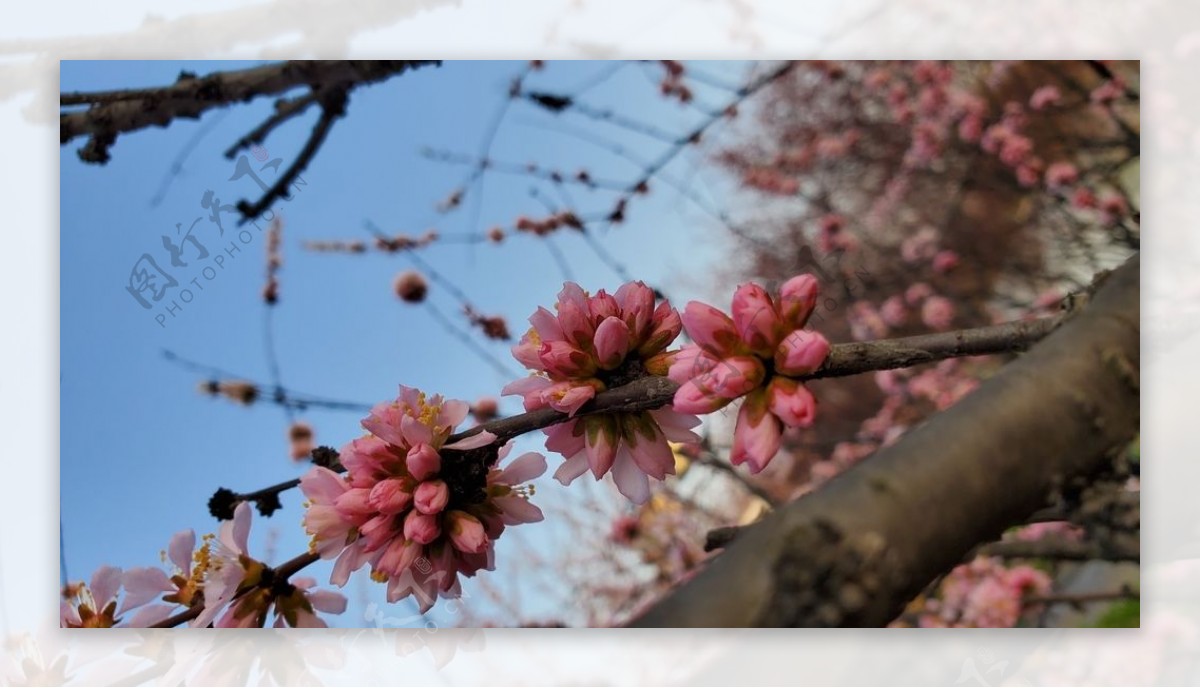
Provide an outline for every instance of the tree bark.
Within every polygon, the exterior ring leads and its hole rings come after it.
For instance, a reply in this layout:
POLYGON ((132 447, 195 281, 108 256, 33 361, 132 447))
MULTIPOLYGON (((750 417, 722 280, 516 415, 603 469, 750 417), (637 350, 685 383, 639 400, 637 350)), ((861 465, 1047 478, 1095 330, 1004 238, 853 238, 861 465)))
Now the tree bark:
POLYGON ((1074 489, 1105 472, 1139 430, 1139 259, 1136 255, 1101 282, 1089 304, 1021 358, 1008 365, 969 396, 811 494, 793 502, 742 533, 699 574, 629 624, 637 627, 884 626, 899 614, 907 602, 939 575, 955 566, 977 545, 997 539, 1003 531, 1054 501, 1065 490, 1074 489))

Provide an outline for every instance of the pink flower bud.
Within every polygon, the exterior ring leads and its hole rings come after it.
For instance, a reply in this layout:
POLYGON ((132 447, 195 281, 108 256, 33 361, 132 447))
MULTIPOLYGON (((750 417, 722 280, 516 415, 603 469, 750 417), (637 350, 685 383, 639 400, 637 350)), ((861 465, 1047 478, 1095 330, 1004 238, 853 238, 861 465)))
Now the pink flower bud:
POLYGON ((561 325, 564 337, 578 348, 585 349, 591 345, 594 329, 587 302, 578 302, 574 300, 563 301, 560 293, 560 302, 558 306, 558 320, 561 325))
POLYGON ((640 341, 646 336, 655 310, 655 299, 653 291, 641 281, 627 282, 619 288, 615 296, 623 314, 623 318, 635 342, 640 341))
POLYGON ((702 387, 695 381, 688 381, 680 386, 673 399, 673 409, 679 413, 696 414, 705 414, 715 412, 728 404, 732 399, 717 396, 710 391, 702 387))
POLYGON ((587 377, 595 373, 595 363, 592 358, 572 344, 564 341, 548 341, 541 344, 538 356, 543 368, 551 375, 566 378, 587 377))
POLYGON ((765 369, 759 358, 751 356, 735 356, 720 360, 711 370, 693 379, 699 386, 717 396, 727 399, 732 399, 744 395, 760 385, 765 377, 765 369))
POLYGON ((785 377, 774 377, 768 387, 768 400, 770 412, 779 418, 787 427, 808 427, 812 425, 816 410, 816 400, 803 384, 785 377))
POLYGON ((683 384, 708 372, 716 365, 718 360, 695 344, 685 346, 673 355, 667 375, 672 380, 678 383, 683 384))
POLYGON ((606 318, 615 316, 620 317, 621 313, 621 308, 618 301, 614 296, 608 294, 603 290, 599 290, 597 294, 589 299, 589 312, 592 320, 597 323, 601 322, 606 318))
POLYGON ((411 448, 408 452, 406 458, 406 465, 415 480, 420 481, 426 480, 440 470, 441 464, 440 454, 431 445, 422 442, 411 448))
POLYGON ((824 336, 818 333, 804 330, 796 330, 784 338, 775 352, 774 358, 776 371, 785 375, 806 375, 816 371, 829 355, 830 345, 824 336))
POLYGON ((410 511, 405 518, 403 526, 403 533, 405 538, 424 545, 433 542, 441 533, 437 517, 416 511, 410 511))
POLYGON ((624 360, 629 351, 631 340, 630 329, 624 321, 614 316, 609 316, 603 320, 596 329, 595 340, 596 357, 601 368, 607 370, 616 369, 624 360))
POLYGON ((732 314, 736 329, 741 340, 753 351, 762 355, 769 355, 778 342, 783 326, 775 306, 769 294, 759 285, 748 283, 738 287, 733 298, 732 307, 732 314))
POLYGON ((413 499, 410 485, 400 479, 390 478, 378 482, 370 491, 369 499, 370 505, 378 511, 385 514, 397 514, 407 509, 413 499))
POLYGON ((692 340, 704 350, 718 358, 735 353, 740 343, 734 323, 728 316, 712 306, 696 301, 688 302, 682 317, 682 323, 692 340))
POLYGON ((414 508, 421 513, 431 515, 439 513, 444 509, 449 499, 449 490, 445 482, 441 480, 425 481, 419 485, 414 494, 414 508))
POLYGON ((817 280, 812 274, 802 274, 789 280, 782 285, 780 291, 779 314, 786 326, 796 329, 802 328, 815 308, 819 292, 819 285, 817 280))
POLYGON ((489 542, 482 523, 475 517, 464 512, 455 510, 448 513, 447 517, 449 537, 455 548, 460 551, 468 553, 478 553, 483 551, 487 546, 489 542))
POLYGON ((731 462, 736 465, 748 462, 752 473, 758 473, 768 464, 778 451, 782 440, 782 426, 779 419, 768 411, 766 394, 763 390, 748 396, 739 411, 730 457, 731 462))
POLYGON ((370 490, 366 488, 351 488, 334 499, 334 508, 340 516, 349 521, 354 521, 360 524, 372 515, 376 510, 374 506, 370 504, 369 496, 370 490))
POLYGON ((682 330, 682 322, 678 312, 672 307, 668 301, 664 300, 656 308, 651 319, 649 331, 642 343, 638 348, 638 355, 645 357, 656 355, 672 343, 682 330))

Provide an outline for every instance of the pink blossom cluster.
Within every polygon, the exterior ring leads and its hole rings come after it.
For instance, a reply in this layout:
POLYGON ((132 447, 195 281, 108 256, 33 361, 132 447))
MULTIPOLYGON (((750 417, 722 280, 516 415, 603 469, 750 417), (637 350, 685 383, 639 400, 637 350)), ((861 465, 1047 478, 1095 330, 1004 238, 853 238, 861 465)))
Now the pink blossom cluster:
POLYGON ((611 295, 602 290, 590 296, 577 284, 567 282, 559 295, 554 314, 542 307, 530 317, 531 328, 513 349, 513 356, 535 374, 507 385, 502 393, 522 395, 526 411, 549 407, 569 415, 572 420, 545 428, 546 447, 566 457, 554 477, 565 485, 590 470, 597 481, 609 473, 621 493, 638 504, 649 498, 649 477, 661 480, 675 471, 675 460, 667 441, 694 443, 700 439, 689 429, 699 424, 699 419, 666 408, 643 412, 593 414, 576 418, 575 414, 599 392, 628 383, 645 374, 665 374, 671 356, 664 351, 682 329, 679 313, 664 299, 656 305, 654 291, 639 281, 626 283, 611 295))
POLYGON ((919 622, 922 627, 965 627, 1010 628, 1017 625, 1026 606, 1025 599, 1032 596, 1043 596, 1049 593, 1052 579, 1045 573, 1026 564, 1007 569, 998 559, 979 557, 969 563, 958 566, 948 574, 941 585, 939 598, 928 600, 919 622))
POLYGON ((730 457, 732 464, 748 463, 753 473, 761 471, 779 451, 784 427, 809 427, 816 413, 816 400, 799 379, 816 371, 829 354, 830 344, 821 334, 803 329, 817 302, 819 288, 815 276, 804 274, 786 281, 774 299, 762 286, 750 283, 739 286, 732 300, 732 318, 714 307, 696 301, 690 302, 683 313, 683 324, 694 344, 683 347, 670 366, 669 377, 681 385, 674 398, 675 409, 690 413, 713 413, 739 398, 745 397, 739 410, 730 457))
POLYGON ((421 609, 428 610, 438 597, 451 598, 461 595, 459 575, 469 576, 493 566, 494 542, 508 525, 541 521, 542 512, 528 501, 533 487, 521 485, 545 472, 545 460, 539 453, 525 453, 503 469, 497 467, 509 452, 509 445, 486 457, 497 437, 484 430, 450 445, 446 440, 469 413, 469 404, 402 386, 397 400, 378 404, 361 424, 370 433, 345 445, 339 459, 348 472, 344 477, 324 467, 314 467, 301 480, 300 486, 309 501, 303 524, 312 537, 311 549, 325 559, 336 559, 330 582, 342 587, 352 572, 369 563, 373 580, 387 583, 387 599, 392 602, 414 594, 421 609))

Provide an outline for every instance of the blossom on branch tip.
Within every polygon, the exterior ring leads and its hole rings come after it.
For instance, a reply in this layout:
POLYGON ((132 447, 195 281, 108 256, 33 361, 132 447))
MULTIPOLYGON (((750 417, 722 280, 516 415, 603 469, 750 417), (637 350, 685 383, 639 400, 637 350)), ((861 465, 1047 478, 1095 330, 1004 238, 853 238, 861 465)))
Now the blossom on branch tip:
POLYGON ((494 542, 507 526, 540 521, 543 513, 528 500, 534 489, 523 484, 545 472, 545 459, 538 453, 523 454, 503 469, 498 467, 512 446, 495 447, 496 436, 485 431, 448 445, 447 440, 468 413, 470 405, 402 386, 398 400, 376 406, 362 424, 371 434, 350 442, 341 450, 341 461, 348 471, 344 477, 327 468, 315 467, 301 478, 300 488, 309 499, 303 525, 312 537, 311 550, 324 559, 336 559, 330 583, 344 586, 351 573, 369 564, 373 580, 387 584, 387 598, 391 603, 413 594, 424 612, 440 597, 451 598, 461 595, 459 577, 493 569, 494 542))
POLYGON ((642 503, 649 497, 649 477, 661 480, 675 469, 668 441, 695 443, 700 439, 690 431, 700 420, 668 408, 637 412, 618 412, 576 417, 577 413, 600 392, 621 386, 646 375, 664 375, 674 354, 664 351, 683 329, 680 316, 667 300, 656 301, 655 292, 641 281, 626 283, 611 295, 602 290, 590 296, 577 284, 567 282, 558 296, 554 312, 540 307, 529 319, 531 327, 512 351, 515 358, 535 374, 508 384, 502 394, 522 396, 527 412, 548 407, 571 416, 567 422, 544 428, 547 448, 567 458, 555 473, 555 478, 566 485, 589 470, 597 481, 610 474, 619 491, 633 502, 642 503))
POLYGON ((820 334, 803 329, 816 306, 820 288, 815 277, 804 273, 784 283, 775 298, 755 283, 740 285, 732 300, 732 318, 710 305, 692 301, 685 309, 682 319, 685 330, 695 343, 684 347, 674 358, 667 375, 680 385, 673 400, 676 410, 693 413, 711 413, 744 396, 738 415, 730 461, 735 464, 748 463, 752 472, 760 472, 779 450, 784 427, 808 427, 813 423, 817 401, 798 379, 816 372, 829 355, 830 343, 820 334))

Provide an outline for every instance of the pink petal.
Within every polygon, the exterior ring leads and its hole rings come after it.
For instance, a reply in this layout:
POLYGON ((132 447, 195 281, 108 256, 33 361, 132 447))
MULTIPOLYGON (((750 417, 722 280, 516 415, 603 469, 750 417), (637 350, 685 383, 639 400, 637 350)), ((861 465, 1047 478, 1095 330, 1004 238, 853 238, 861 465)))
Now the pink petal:
POLYGON ((613 480, 621 494, 636 504, 644 504, 649 498, 649 484, 647 475, 637 466, 628 449, 623 444, 617 454, 612 471, 613 480))
POLYGON ((98 612, 102 610, 108 603, 114 600, 120 589, 122 577, 122 569, 104 564, 93 573, 89 586, 93 599, 96 603, 98 612))
POLYGON ((624 360, 629 351, 632 339, 629 326, 619 318, 611 316, 602 321, 596 330, 595 337, 596 358, 600 366, 607 370, 612 370, 619 366, 624 360))
POLYGON ((545 458, 542 454, 535 452, 527 452, 514 460, 500 472, 498 477, 504 484, 517 485, 530 481, 542 475, 547 469, 547 463, 545 458))
MULTIPOLYGON (((316 466, 308 471, 300 480, 300 487, 305 496, 315 504, 331 504, 348 489, 344 481, 338 474, 327 468, 316 466)), ((190 559, 191 549, 187 549, 187 555, 190 559)), ((175 561, 175 555, 172 549, 172 560, 175 561)), ((194 534, 191 541, 194 548, 194 534)))
POLYGON ((728 405, 733 400, 726 398, 719 397, 704 389, 695 381, 688 381, 677 390, 671 406, 678 412, 692 414, 706 414, 714 412, 728 405))
POLYGON ((758 473, 771 461, 778 451, 782 440, 782 426, 778 418, 765 409, 765 394, 757 394, 747 398, 738 414, 730 460, 735 466, 748 461, 752 473, 758 473))
POLYGON ((498 436, 489 431, 484 430, 451 444, 443 445, 445 449, 465 450, 478 448, 497 442, 498 436))
POLYGON ((819 284, 816 278, 810 274, 802 274, 787 281, 780 287, 780 295, 779 312, 786 325, 793 329, 798 329, 804 326, 814 309, 819 295, 819 284))
POLYGON ((586 451, 581 451, 566 460, 556 471, 553 477, 563 485, 568 485, 581 475, 587 471, 589 467, 588 459, 586 451))
POLYGON ((195 548, 195 532, 191 528, 179 532, 172 536, 168 546, 168 556, 170 561, 182 571, 184 576, 189 576, 191 571, 192 555, 195 548))
POLYGON ((544 519, 543 512, 526 498, 512 495, 495 498, 494 503, 502 512, 503 520, 506 525, 512 525, 539 522, 544 519))
POLYGON ((318 590, 316 591, 307 593, 307 599, 314 609, 321 612, 331 614, 342 614, 346 610, 347 604, 347 598, 343 595, 334 591, 324 590, 318 590))
POLYGON ((142 607, 125 625, 134 628, 147 628, 168 618, 173 610, 179 605, 159 604, 153 604, 142 607))
POLYGON ((738 287, 733 297, 732 308, 733 321, 740 338, 754 351, 761 354, 769 355, 777 343, 783 328, 783 324, 770 296, 761 286, 748 282, 738 287))
POLYGON ((681 348, 672 361, 667 374, 668 378, 677 383, 683 384, 692 379, 699 377, 713 369, 718 363, 718 359, 694 344, 690 344, 681 348))
POLYGON ((719 358, 734 354, 740 342, 734 323, 728 316, 712 306, 696 301, 690 301, 681 317, 683 326, 693 341, 707 352, 719 358))
POLYGON ((124 572, 122 579, 122 584, 125 589, 125 596, 116 614, 121 615, 132 609, 143 605, 167 592, 174 590, 174 586, 164 571, 156 567, 137 567, 124 572))

